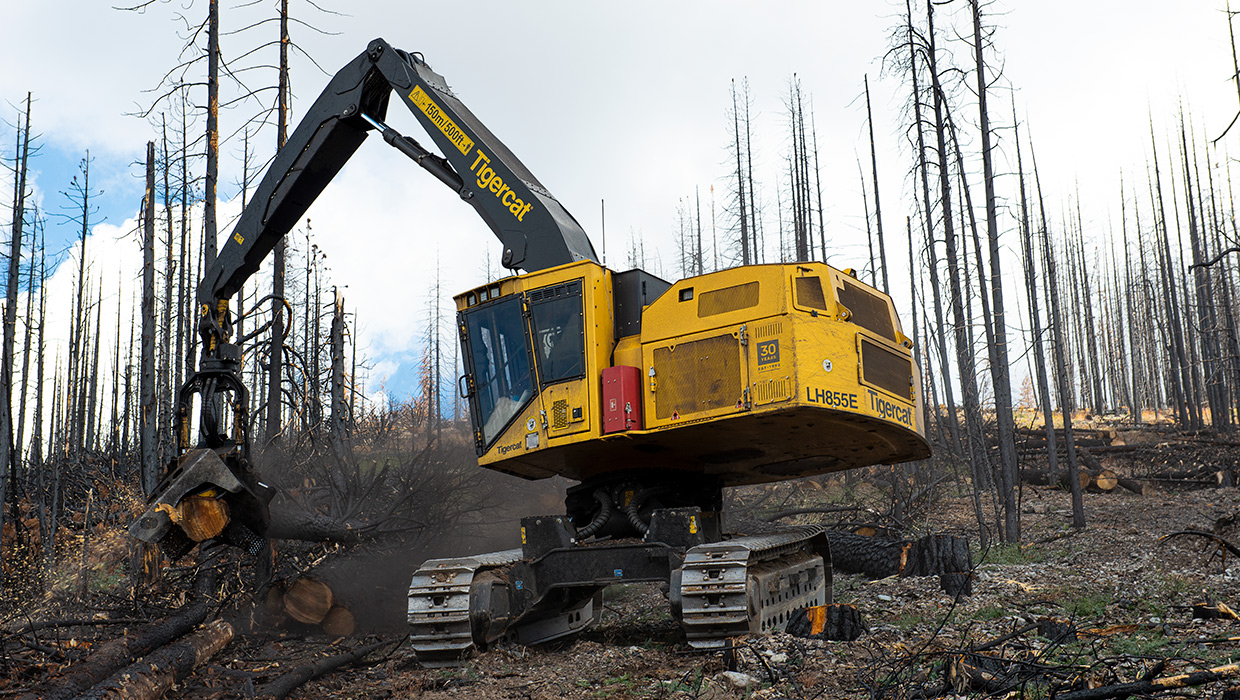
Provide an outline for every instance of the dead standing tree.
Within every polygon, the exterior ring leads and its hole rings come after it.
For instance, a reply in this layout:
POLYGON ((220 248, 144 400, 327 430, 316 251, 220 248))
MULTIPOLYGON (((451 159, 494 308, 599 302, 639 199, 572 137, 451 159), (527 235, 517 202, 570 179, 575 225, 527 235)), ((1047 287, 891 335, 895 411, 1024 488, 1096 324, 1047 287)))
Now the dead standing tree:
MULTIPOLYGON (((957 361, 960 373, 970 456, 976 489, 990 471, 989 455, 984 442, 983 425, 973 350, 969 342, 961 275, 954 219, 951 211, 953 202, 947 144, 947 95, 940 79, 933 19, 934 11, 931 0, 927 0, 926 8, 927 24, 925 52, 926 67, 930 79, 932 112, 934 116, 934 127, 937 144, 940 199, 940 216, 943 227, 948 273, 949 298, 954 322, 953 336, 955 340, 957 361)), ((984 526, 979 535, 982 548, 989 542, 984 526)))
POLYGON ((12 389, 13 339, 15 328, 21 245, 26 211, 26 199, 28 195, 27 176, 30 152, 30 119, 32 100, 28 92, 23 127, 20 119, 17 125, 18 148, 15 154, 15 169, 9 268, 4 315, 3 338, 3 355, 0 361, 0 464, 5 470, 5 476, 0 479, 0 527, 6 521, 2 510, 7 506, 15 528, 21 519, 16 508, 19 485, 18 455, 13 453, 12 389))
POLYGON ((971 0, 979 117, 978 127, 982 144, 983 180, 985 190, 987 233, 991 272, 991 305, 994 320, 988 323, 994 330, 991 372, 994 390, 995 409, 999 442, 1001 499, 1004 515, 1005 539, 1010 542, 1020 541, 1019 511, 1015 498, 1015 485, 1017 478, 1017 468, 1006 328, 1006 319, 1002 288, 1003 275, 1001 265, 990 121, 987 98, 989 78, 984 55, 984 43, 979 0, 971 0))
POLYGON ((148 494, 153 492, 159 477, 157 408, 155 398, 155 292, 154 273, 155 223, 155 148, 153 140, 147 144, 146 178, 146 191, 143 201, 143 237, 142 312, 139 431, 140 435, 141 470, 143 491, 148 494))

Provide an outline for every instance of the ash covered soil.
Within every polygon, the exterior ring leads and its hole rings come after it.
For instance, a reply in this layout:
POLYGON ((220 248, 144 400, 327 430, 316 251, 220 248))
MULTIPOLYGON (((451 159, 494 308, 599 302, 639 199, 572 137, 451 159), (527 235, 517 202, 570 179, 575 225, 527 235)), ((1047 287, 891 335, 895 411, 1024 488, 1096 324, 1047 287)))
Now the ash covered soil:
MULTIPOLYGON (((658 586, 637 584, 608 588, 601 625, 573 639, 532 648, 506 643, 453 669, 417 669, 409 645, 396 642, 363 662, 302 686, 291 698, 848 698, 985 695, 975 686, 940 687, 958 651, 990 643, 984 655, 1016 661, 1003 667, 1019 697, 1046 697, 1051 689, 1094 687, 1135 680, 1150 672, 1163 676, 1232 663, 1240 656, 1240 642, 1218 642, 1225 637, 1240 637, 1240 620, 1193 620, 1191 605, 1219 601, 1240 609, 1240 561, 1217 556, 1217 547, 1202 537, 1177 537, 1160 543, 1160 536, 1186 529, 1211 531, 1219 519, 1240 512, 1240 492, 1236 488, 1185 492, 1085 494, 1088 529, 1071 531, 1070 496, 1062 491, 1024 487, 1022 513, 1024 546, 998 546, 974 551, 974 594, 956 600, 941 592, 937 577, 872 579, 836 573, 834 599, 860 608, 870 631, 854 642, 808 640, 782 634, 740 638, 735 653, 694 651, 686 646, 658 586), (997 645, 993 641, 1047 617, 1067 619, 1080 631, 1078 641, 1053 641, 1029 629, 997 645)), ((183 698, 244 697, 268 678, 317 656, 339 653, 371 639, 335 640, 286 634, 241 637, 171 696, 183 698)), ((976 525, 969 498, 940 499, 909 538, 927 532, 974 536, 976 525)), ((1219 684, 1181 691, 1188 696, 1216 697, 1219 684)), ((1240 542, 1237 532, 1221 532, 1233 542, 1240 542)))

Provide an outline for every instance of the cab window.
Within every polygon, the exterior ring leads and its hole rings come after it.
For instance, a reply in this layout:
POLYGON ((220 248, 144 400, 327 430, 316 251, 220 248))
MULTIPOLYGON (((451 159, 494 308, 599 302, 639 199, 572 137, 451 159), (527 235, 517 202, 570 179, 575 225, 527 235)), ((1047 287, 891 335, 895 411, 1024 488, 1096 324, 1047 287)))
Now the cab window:
POLYGON ((485 444, 488 448, 532 397, 534 390, 520 296, 515 296, 508 299, 474 308, 464 314, 468 346, 466 354, 474 383, 473 402, 476 426, 480 426, 485 444))
POLYGON ((585 372, 585 352, 582 295, 582 280, 575 280, 571 282, 528 292, 532 321, 535 359, 541 385, 582 377, 585 372))

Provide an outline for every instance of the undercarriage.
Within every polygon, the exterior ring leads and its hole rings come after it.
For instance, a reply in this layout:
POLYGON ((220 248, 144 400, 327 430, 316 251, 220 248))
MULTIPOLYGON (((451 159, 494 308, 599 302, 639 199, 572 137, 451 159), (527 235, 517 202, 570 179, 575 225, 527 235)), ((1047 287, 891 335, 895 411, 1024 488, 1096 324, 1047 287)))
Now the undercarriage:
POLYGON ((689 479, 656 482, 643 473, 584 484, 571 490, 566 501, 570 515, 528 517, 521 520, 522 548, 466 557, 426 561, 414 574, 409 591, 408 621, 419 662, 428 667, 456 665, 475 650, 484 650, 502 640, 534 645, 577 633, 599 622, 603 589, 612 584, 647 582, 665 583, 671 613, 680 623, 690 647, 715 649, 737 635, 784 629, 794 609, 831 603, 831 568, 828 541, 821 527, 800 527, 754 536, 730 536, 720 533, 719 486, 689 479), (583 507, 587 495, 594 509, 583 507))

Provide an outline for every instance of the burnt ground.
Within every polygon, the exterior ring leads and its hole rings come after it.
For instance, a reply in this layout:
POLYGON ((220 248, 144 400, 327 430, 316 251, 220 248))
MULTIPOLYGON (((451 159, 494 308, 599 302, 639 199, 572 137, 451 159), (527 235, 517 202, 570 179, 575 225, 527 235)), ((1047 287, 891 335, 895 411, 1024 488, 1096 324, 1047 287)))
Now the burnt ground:
MULTIPOLYGON (((1134 680, 1160 660, 1170 659, 1165 674, 1232 663, 1240 656, 1240 642, 1207 645, 1188 641, 1240 635, 1240 621, 1193 620, 1190 606, 1213 599, 1240 607, 1240 560, 1212 558, 1200 539, 1176 538, 1160 544, 1159 536, 1181 529, 1211 529, 1217 519, 1240 511, 1240 491, 1229 489, 1139 496, 1127 493, 1085 494, 1089 528, 1075 535, 1070 528, 1070 501, 1067 493, 1026 489, 1023 519, 1027 547, 997 547, 979 557, 973 595, 956 600, 941 592, 936 578, 891 578, 872 581, 856 576, 836 575, 835 597, 862 610, 871 631, 854 642, 811 641, 782 634, 742 638, 733 668, 744 676, 728 676, 726 653, 691 651, 683 642, 658 587, 637 584, 609 589, 601 626, 571 641, 535 648, 505 645, 451 670, 416 670, 408 647, 399 647, 383 660, 310 683, 292 698, 778 698, 869 698, 876 694, 899 697, 940 681, 947 653, 989 641, 1048 616, 1070 619, 1082 630, 1136 624, 1111 635, 1082 633, 1080 642, 1056 643, 1029 631, 1001 649, 1009 657, 1023 655, 1047 666, 1077 667, 1095 685, 1134 680)), ((937 532, 969 533, 973 518, 969 500, 954 497, 939 504, 928 517, 928 527, 937 532)), ((1024 685, 1026 697, 1045 697, 1047 687, 1034 679, 1024 685)), ((1212 698, 1218 688, 1203 689, 1212 698)))
MULTIPOLYGON (((1025 488, 1023 511, 1025 546, 999 546, 976 554, 974 595, 955 600, 941 592, 936 578, 890 578, 873 581, 851 575, 836 575, 835 599, 861 609, 871 631, 853 643, 807 640, 784 634, 743 638, 730 666, 740 675, 726 675, 730 660, 724 652, 695 652, 685 645, 658 586, 637 584, 608 588, 602 624, 573 640, 532 648, 508 644, 474 658, 458 669, 418 670, 407 645, 395 643, 364 666, 343 670, 299 689, 293 698, 777 698, 902 696, 940 681, 949 652, 984 643, 1047 616, 1069 619, 1081 630, 1136 624, 1111 635, 1082 633, 1080 641, 1059 644, 1030 631, 1000 649, 1006 657, 1035 657, 1041 665, 1079 669, 1095 685, 1134 680, 1160 660, 1171 659, 1165 673, 1230 664, 1240 656, 1240 643, 1205 644, 1188 641, 1240 635, 1240 621, 1193 620, 1191 605, 1216 600, 1240 607, 1240 561, 1219 559, 1201 538, 1176 538, 1160 544, 1160 536, 1182 529, 1211 529, 1218 519, 1240 511, 1240 492, 1234 489, 1136 495, 1123 492, 1084 495, 1089 527, 1078 534, 1070 529, 1070 499, 1066 492, 1025 488)), ((359 642, 286 634, 241 638, 202 673, 203 687, 191 683, 174 698, 244 697, 246 689, 300 660, 336 652, 359 642)), ((969 534, 975 524, 969 498, 945 498, 927 515, 926 531, 969 534)), ((1035 677, 1023 686, 1028 697, 1044 697, 1047 687, 1035 677)))
MULTIPOLYGON (((1230 488, 1177 491, 1170 486, 1147 489, 1145 496, 1122 491, 1084 494, 1088 528, 1079 532, 1070 529, 1070 495, 1057 489, 1025 486, 1022 491, 1023 545, 999 545, 974 553, 974 594, 957 600, 941 592, 937 578, 868 579, 836 573, 835 600, 859 607, 870 631, 854 642, 808 640, 781 634, 741 638, 734 653, 693 651, 685 645, 658 586, 638 584, 608 588, 602 624, 574 639, 532 648, 506 643, 453 669, 418 669, 407 643, 401 643, 399 595, 371 602, 381 611, 391 607, 392 625, 378 625, 380 633, 333 639, 309 629, 266 624, 242 604, 230 616, 243 632, 220 654, 166 696, 186 700, 251 697, 265 683, 298 665, 384 639, 390 644, 358 663, 300 687, 291 698, 897 698, 987 694, 984 689, 940 686, 959 651, 985 644, 1046 617, 1068 619, 1080 633, 1078 641, 1052 640, 1029 629, 985 651, 993 659, 990 689, 996 697, 1048 697, 1052 690, 1131 682, 1150 672, 1162 676, 1234 663, 1240 655, 1240 641, 1218 641, 1240 635, 1240 620, 1194 620, 1190 606, 1216 600, 1240 609, 1240 560, 1221 557, 1205 538, 1179 537, 1160 543, 1161 536, 1183 529, 1211 531, 1220 519, 1240 512, 1240 489, 1230 488)), ((21 620, 73 616, 122 618, 123 599, 102 597, 73 609, 63 592, 32 601, 21 616, 7 616, 0 697, 14 696, 121 631, 115 627, 68 627, 46 632, 22 648, 11 632, 21 620)), ((939 497, 905 537, 932 532, 975 536, 976 524, 969 497, 948 493, 939 497)), ((1177 693, 1215 698, 1221 686, 1217 683, 1177 693)), ((180 594, 165 594, 163 611, 175 610, 180 594)), ((173 589, 189 573, 172 571, 167 586, 173 589)), ((1240 544, 1240 532, 1222 531, 1234 543, 1240 544)), ((367 575, 356 576, 364 599, 367 575)))

